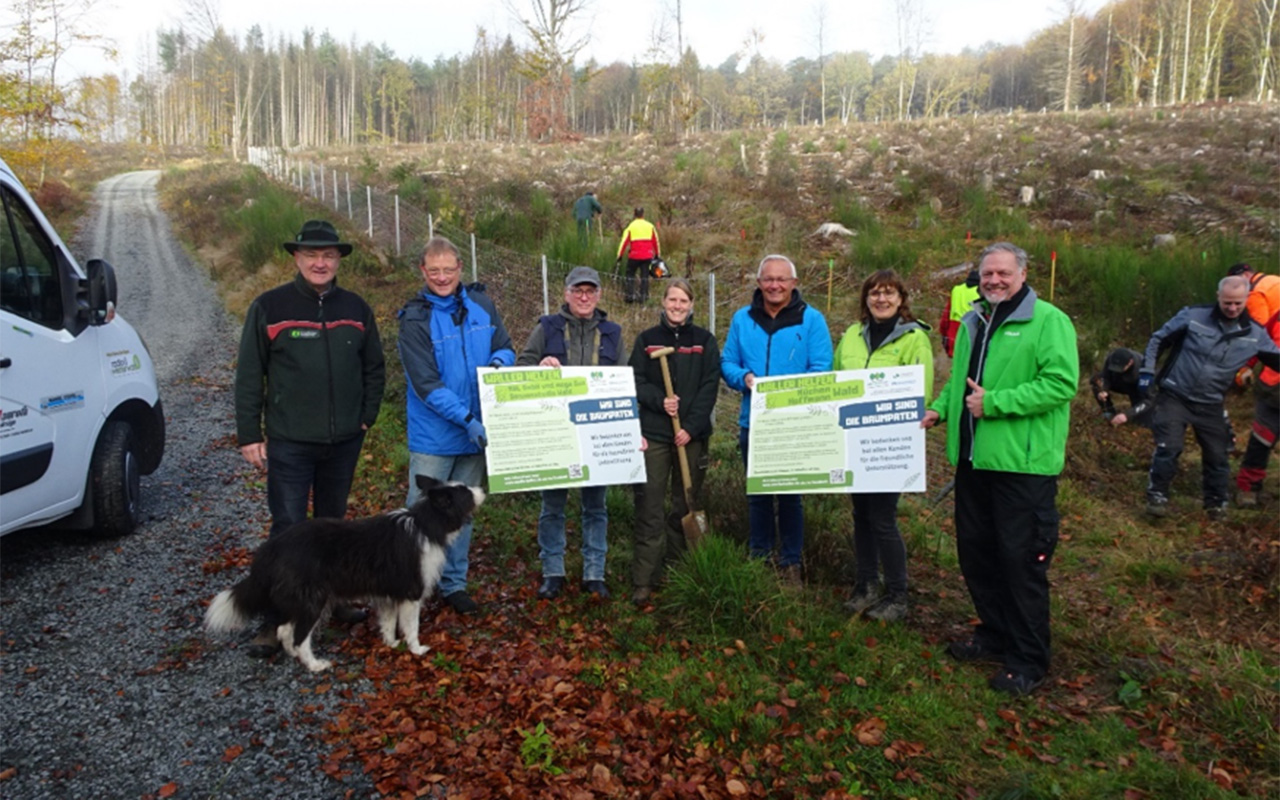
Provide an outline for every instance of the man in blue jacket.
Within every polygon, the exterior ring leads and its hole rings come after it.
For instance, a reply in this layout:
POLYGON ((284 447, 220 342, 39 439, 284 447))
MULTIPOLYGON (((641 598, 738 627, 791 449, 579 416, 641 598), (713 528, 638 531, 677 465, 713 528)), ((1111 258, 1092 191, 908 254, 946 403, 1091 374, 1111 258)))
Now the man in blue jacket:
POLYGON ((1186 428, 1191 426, 1201 447, 1203 506, 1210 519, 1226 517, 1229 486, 1229 455, 1232 433, 1223 408, 1225 394, 1232 384, 1237 371, 1255 357, 1273 369, 1280 369, 1280 351, 1263 328, 1245 312, 1250 285, 1242 276, 1230 276, 1220 280, 1216 304, 1185 307, 1151 336, 1145 352, 1138 385, 1145 391, 1155 381, 1156 361, 1162 349, 1172 350, 1161 371, 1152 424, 1155 445, 1147 492, 1147 512, 1155 517, 1167 515, 1170 488, 1184 444, 1186 428))
MULTIPOLYGON (((408 390, 406 394, 410 465, 408 506, 417 501, 416 475, 425 475, 443 481, 456 481, 471 486, 481 486, 485 475, 484 448, 488 442, 482 422, 476 368, 512 366, 515 356, 510 337, 494 305, 478 283, 464 288, 461 283, 462 264, 458 249, 445 237, 433 237, 426 243, 419 267, 427 287, 401 309, 398 349, 405 370, 408 390)), ((438 588, 445 602, 459 614, 472 614, 479 608, 466 591, 472 528, 470 521, 449 549, 438 588)))
MULTIPOLYGON (((745 466, 747 462, 750 416, 750 395, 757 377, 828 371, 832 368, 833 347, 826 321, 821 313, 807 304, 796 287, 797 275, 793 262, 784 255, 767 255, 758 266, 757 285, 751 304, 738 310, 733 316, 721 358, 722 373, 727 386, 743 394, 739 419, 741 449, 745 466)), ((777 564, 785 581, 796 586, 802 582, 801 561, 804 540, 802 495, 749 495, 749 550, 752 557, 769 558, 778 546, 777 564)))

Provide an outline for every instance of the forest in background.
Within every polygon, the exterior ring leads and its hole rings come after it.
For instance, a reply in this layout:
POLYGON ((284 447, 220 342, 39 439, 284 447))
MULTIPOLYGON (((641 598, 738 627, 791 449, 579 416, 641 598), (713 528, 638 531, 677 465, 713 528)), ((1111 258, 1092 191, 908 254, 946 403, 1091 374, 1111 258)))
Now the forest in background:
POLYGON ((282 36, 269 41, 258 26, 236 39, 220 24, 214 3, 190 0, 182 27, 156 30, 155 61, 130 79, 114 72, 66 81, 59 72, 71 47, 113 50, 88 23, 99 0, 8 0, 13 23, 0 28, 0 142, 23 151, 67 136, 90 141, 132 141, 169 147, 193 146, 239 158, 252 146, 306 147, 469 140, 536 141, 616 134, 680 135, 687 132, 945 117, 961 114, 1086 108, 1103 104, 1157 106, 1274 98, 1279 0, 1117 0, 1088 15, 1081 0, 1063 0, 1057 21, 1018 46, 989 45, 945 56, 926 51, 928 23, 920 0, 887 0, 895 25, 894 54, 875 57, 866 52, 823 52, 831 38, 823 0, 811 6, 814 53, 783 64, 762 55, 765 32, 753 29, 739 52, 717 65, 705 64, 685 42, 678 1, 641 59, 603 64, 577 58, 590 38, 579 30, 591 0, 521 0, 511 6, 527 42, 477 29, 470 51, 429 61, 399 57, 387 47, 339 39, 328 30, 305 29, 300 40, 282 36))

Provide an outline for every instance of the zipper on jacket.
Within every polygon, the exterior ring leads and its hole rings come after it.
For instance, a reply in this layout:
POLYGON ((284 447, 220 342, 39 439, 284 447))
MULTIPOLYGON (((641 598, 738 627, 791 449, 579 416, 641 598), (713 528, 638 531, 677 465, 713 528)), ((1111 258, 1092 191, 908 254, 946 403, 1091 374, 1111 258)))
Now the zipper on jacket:
POLYGON ((329 441, 332 445, 336 440, 336 420, 335 415, 336 401, 334 391, 333 366, 330 339, 330 333, 327 327, 324 308, 324 295, 318 293, 318 315, 322 333, 326 358, 327 374, 327 384, 329 404, 328 412, 329 418, 329 441))
MULTIPOLYGON (((984 325, 984 331, 982 341, 982 347, 979 354, 977 377, 980 381, 984 377, 985 361, 989 346, 989 342, 999 302, 991 305, 989 320, 984 325)), ((976 448, 976 418, 970 412, 969 427, 969 445, 970 449, 968 455, 970 463, 974 464, 974 452, 976 448)), ((967 395, 962 396, 962 402, 967 399, 967 395)))

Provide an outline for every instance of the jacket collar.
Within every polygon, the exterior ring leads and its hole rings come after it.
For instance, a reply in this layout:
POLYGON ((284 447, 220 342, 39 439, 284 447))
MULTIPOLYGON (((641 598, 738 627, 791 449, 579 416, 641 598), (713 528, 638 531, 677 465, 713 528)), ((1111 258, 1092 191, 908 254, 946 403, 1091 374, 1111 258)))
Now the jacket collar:
POLYGON ((304 296, 317 301, 333 293, 338 287, 336 275, 330 285, 323 293, 319 292, 299 273, 294 276, 293 284, 304 296))

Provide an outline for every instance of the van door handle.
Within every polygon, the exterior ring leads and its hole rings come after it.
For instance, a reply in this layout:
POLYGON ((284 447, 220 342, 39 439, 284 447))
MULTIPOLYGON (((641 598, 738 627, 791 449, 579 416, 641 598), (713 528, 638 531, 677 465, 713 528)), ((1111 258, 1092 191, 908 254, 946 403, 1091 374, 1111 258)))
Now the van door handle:
POLYGON ((10 358, 6 357, 0 357, 0 369, 8 368, 12 363, 10 358))

